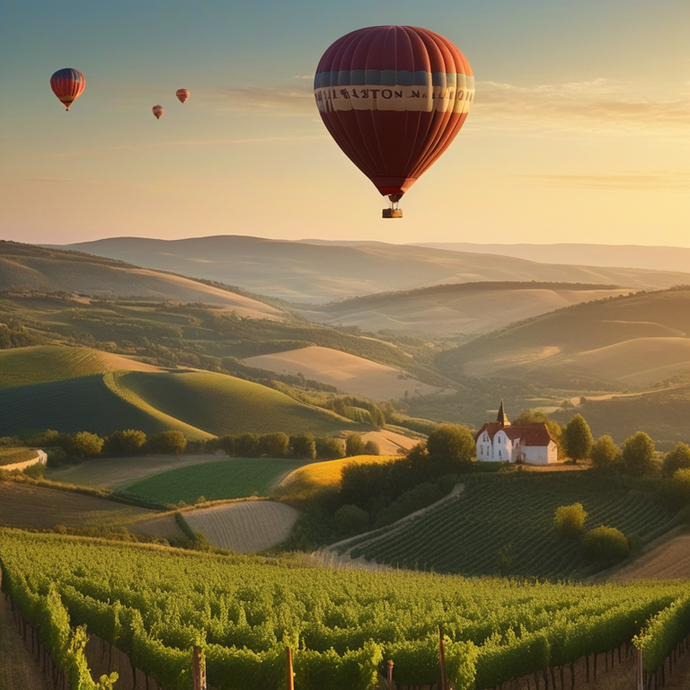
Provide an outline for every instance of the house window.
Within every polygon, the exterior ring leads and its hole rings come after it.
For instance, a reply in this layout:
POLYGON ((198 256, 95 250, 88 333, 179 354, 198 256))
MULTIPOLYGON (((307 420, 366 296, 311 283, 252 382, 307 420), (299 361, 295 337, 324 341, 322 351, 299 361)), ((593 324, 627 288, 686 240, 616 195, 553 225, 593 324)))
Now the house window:
POLYGON ((499 458, 503 457, 502 456, 501 453, 501 450, 499 450, 498 453, 499 458))

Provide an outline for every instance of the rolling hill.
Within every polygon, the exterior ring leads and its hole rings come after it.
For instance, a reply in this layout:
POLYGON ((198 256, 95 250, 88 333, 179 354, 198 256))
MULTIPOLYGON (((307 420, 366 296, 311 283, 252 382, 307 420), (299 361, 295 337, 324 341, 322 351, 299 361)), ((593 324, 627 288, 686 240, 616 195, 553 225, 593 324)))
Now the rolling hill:
POLYGON ((688 273, 619 268, 555 265, 489 254, 456 252, 440 249, 373 242, 367 243, 290 242, 243 236, 216 236, 175 240, 121 237, 69 245, 66 248, 144 265, 151 268, 235 284, 254 292, 296 302, 325 302, 335 299, 394 290, 406 290, 440 284, 485 281, 555 281, 615 285, 638 289, 657 289, 690 282, 688 273))
POLYGON ((445 337, 467 338, 508 326, 514 322, 575 304, 629 293, 631 289, 605 285, 532 282, 489 282, 442 285, 411 290, 370 295, 333 302, 317 307, 296 310, 311 321, 358 327, 368 331, 388 330, 445 337))
POLYGON ((210 285, 186 277, 145 269, 119 261, 72 251, 39 247, 14 242, 0 241, 0 291, 71 292, 86 295, 116 298, 142 298, 161 301, 172 300, 186 302, 199 302, 222 306, 242 316, 257 318, 280 319, 289 317, 284 311, 224 285, 210 285))
POLYGON ((334 433, 346 429, 361 429, 365 428, 331 412, 306 405, 265 386, 226 375, 195 371, 181 371, 157 373, 134 371, 92 375, 0 389, 0 435, 14 435, 22 432, 49 429, 72 433, 83 430, 101 434, 128 428, 140 429, 149 434, 171 429, 181 429, 189 438, 201 438, 230 433, 283 431, 287 433, 312 432, 316 434, 334 433))
POLYGON ((577 305, 533 318, 484 336, 457 348, 440 354, 436 362, 447 375, 494 376, 539 380, 566 380, 580 377, 592 380, 647 384, 665 379, 690 368, 690 339, 690 287, 638 294, 577 305))

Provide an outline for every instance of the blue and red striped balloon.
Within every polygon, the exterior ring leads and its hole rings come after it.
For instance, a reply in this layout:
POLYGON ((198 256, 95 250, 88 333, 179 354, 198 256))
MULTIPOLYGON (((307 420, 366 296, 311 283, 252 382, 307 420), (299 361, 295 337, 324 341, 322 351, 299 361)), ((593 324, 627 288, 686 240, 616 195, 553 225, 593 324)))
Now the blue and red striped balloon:
POLYGON ((50 83, 51 88, 58 99, 64 104, 67 111, 72 103, 80 96, 84 89, 85 85, 85 79, 83 74, 77 70, 72 68, 65 68, 57 71, 51 76, 50 83))

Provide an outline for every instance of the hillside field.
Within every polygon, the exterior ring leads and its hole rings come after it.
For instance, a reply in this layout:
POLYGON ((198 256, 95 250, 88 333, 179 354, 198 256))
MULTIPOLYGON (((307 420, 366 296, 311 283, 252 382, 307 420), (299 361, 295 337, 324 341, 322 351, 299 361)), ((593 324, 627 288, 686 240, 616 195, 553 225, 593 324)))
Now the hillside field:
POLYGON ((229 458, 175 468, 149 477, 121 488, 120 493, 138 497, 164 504, 174 505, 182 501, 192 505, 202 496, 207 500, 233 499, 254 496, 269 496, 273 486, 286 474, 303 465, 303 461, 269 458, 229 458))
POLYGON ((119 527, 148 515, 154 515, 153 511, 108 500, 95 496, 69 491, 15 482, 0 482, 0 525, 5 526, 32 529, 51 529, 58 525, 69 527, 119 527))
POLYGON ((620 529, 627 537, 634 536, 643 542, 670 528, 672 515, 643 494, 603 482, 589 472, 553 473, 512 473, 508 475, 479 475, 465 479, 465 491, 457 497, 399 526, 393 525, 353 540, 347 545, 353 558, 361 557, 396 566, 471 576, 498 574, 554 579, 587 576, 602 567, 582 560, 577 541, 564 539, 552 529, 556 507, 581 502, 588 514, 584 531, 602 524, 620 529))

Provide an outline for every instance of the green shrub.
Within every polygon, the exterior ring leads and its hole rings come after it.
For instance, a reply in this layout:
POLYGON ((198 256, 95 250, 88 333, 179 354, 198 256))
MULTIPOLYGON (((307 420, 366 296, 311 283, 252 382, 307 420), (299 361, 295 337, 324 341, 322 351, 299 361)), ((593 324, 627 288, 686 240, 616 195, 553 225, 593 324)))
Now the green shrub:
POLYGON ((602 525, 587 532, 582 539, 583 554, 587 559, 605 563, 616 563, 628 557, 630 550, 628 542, 624 534, 618 529, 602 525))
POLYGON ((571 505, 561 506, 556 509, 554 520, 554 528, 561 536, 571 539, 578 538, 582 532, 587 515, 587 513, 580 502, 571 505))
POLYGON ((318 437, 315 439, 316 457, 319 459, 327 460, 334 459, 339 459, 345 456, 342 440, 334 437, 318 437))
POLYGON ((347 436, 345 444, 345 453, 348 457, 365 454, 365 445, 360 434, 356 433, 352 433, 347 436))
POLYGON ((678 442, 674 448, 665 455, 662 466, 662 476, 667 477, 673 477, 677 470, 690 468, 690 448, 687 444, 678 442))
POLYGON ((654 456, 655 454, 655 446, 654 442, 649 435, 644 432, 639 431, 624 441, 622 452, 623 465, 626 473, 635 476, 644 476, 653 474, 655 470, 654 456))
POLYGON ((100 456, 104 443, 104 439, 97 435, 86 431, 82 431, 77 433, 72 437, 69 449, 70 453, 80 458, 95 457, 100 456))
POLYGON ((620 454, 620 450, 609 435, 604 435, 593 444, 590 455, 593 465, 598 468, 603 469, 611 466, 616 460, 620 454))
POLYGON ((357 506, 351 504, 342 506, 334 513, 334 520, 336 528, 341 535, 346 536, 354 535, 366 531, 369 527, 369 516, 367 512, 357 506))

